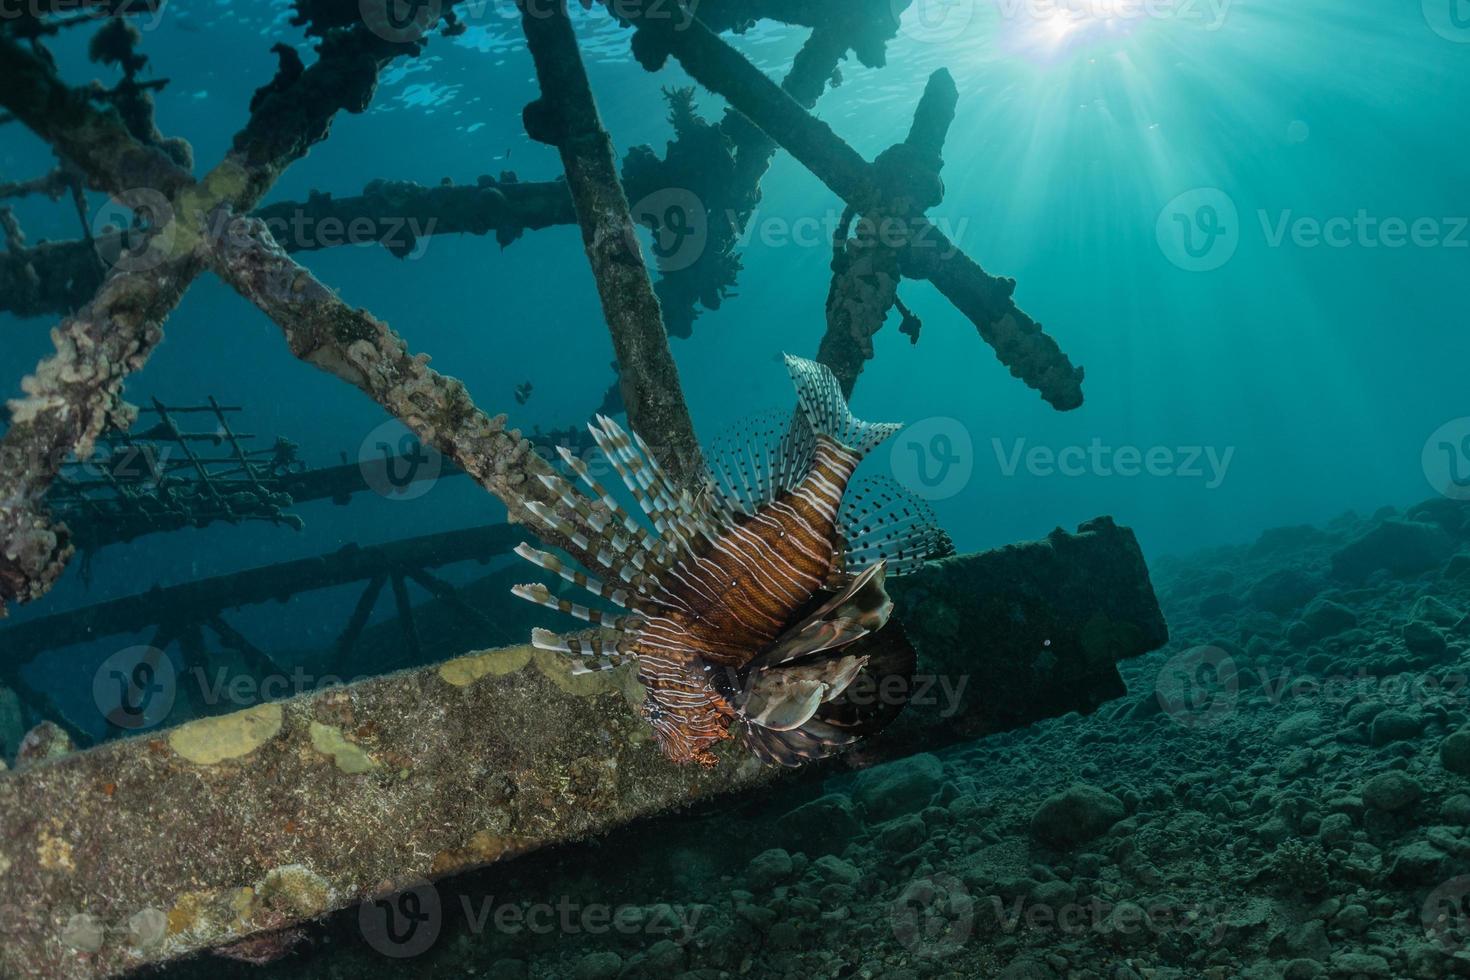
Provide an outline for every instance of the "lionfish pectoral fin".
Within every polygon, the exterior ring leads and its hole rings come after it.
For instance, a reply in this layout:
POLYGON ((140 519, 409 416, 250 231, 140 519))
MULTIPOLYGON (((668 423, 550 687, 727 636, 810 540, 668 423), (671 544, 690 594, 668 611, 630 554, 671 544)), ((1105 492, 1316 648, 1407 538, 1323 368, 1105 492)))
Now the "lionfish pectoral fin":
POLYGON ((953 554, 955 549, 948 535, 940 526, 931 508, 908 490, 890 478, 875 476, 861 479, 850 489, 839 515, 844 547, 842 554, 844 571, 854 575, 878 562, 886 562, 888 575, 899 576, 917 571, 927 561, 953 554))
POLYGON ((742 715, 750 722, 762 727, 785 731, 799 727, 814 717, 822 704, 832 701, 846 690, 868 662, 867 656, 834 656, 813 663, 790 667, 767 668, 752 674, 743 703, 738 705, 742 715))
POLYGON ((614 669, 635 658, 624 652, 625 637, 618 633, 601 634, 596 632, 563 636, 542 628, 532 628, 532 646, 537 649, 560 653, 572 658, 571 673, 578 674, 614 669))
POLYGON ((826 697, 827 687, 822 681, 814 679, 792 679, 783 682, 777 681, 764 684, 757 684, 745 706, 746 719, 752 724, 764 728, 781 731, 797 728, 812 718, 826 697))
POLYGON ((892 613, 893 604, 884 587, 885 564, 880 561, 851 579, 843 590, 785 632, 754 663, 763 666, 779 665, 816 653, 846 645, 882 628, 892 613))

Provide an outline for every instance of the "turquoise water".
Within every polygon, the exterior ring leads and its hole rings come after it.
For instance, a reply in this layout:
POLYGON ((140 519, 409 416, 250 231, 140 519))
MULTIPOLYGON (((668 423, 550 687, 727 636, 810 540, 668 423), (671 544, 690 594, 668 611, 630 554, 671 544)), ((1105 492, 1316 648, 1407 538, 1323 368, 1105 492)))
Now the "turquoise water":
MULTIPOLYGON (((886 69, 843 64, 844 84, 821 99, 818 114, 868 157, 901 138, 930 70, 947 66, 960 88, 958 115, 945 153, 946 200, 933 214, 988 271, 1018 279, 1017 299, 1087 371, 1084 408, 1059 415, 1000 369, 971 326, 926 284, 908 284, 900 293, 926 324, 919 346, 886 327, 855 399, 860 416, 909 421, 935 416, 959 419, 974 443, 974 480, 937 509, 962 547, 987 547, 1109 512, 1134 527, 1150 552, 1247 539, 1265 524, 1326 519, 1346 509, 1416 501, 1427 489, 1419 457, 1439 425, 1463 415, 1465 229, 1466 156, 1460 119, 1470 47, 1439 36, 1414 3, 1345 12, 1339 5, 1238 3, 1216 20, 1202 4, 1176 16, 1124 18, 1124 29, 1082 28, 1056 43, 1044 18, 1005 19, 991 4, 935 6, 937 26, 909 28, 891 44, 886 69), (1006 474, 1019 439, 1028 447, 1211 447, 1231 460, 1217 486, 1205 464, 1199 476, 1139 477, 1006 474), (1213 272, 1189 272, 1170 262, 1155 236, 1160 212, 1179 195, 1202 187, 1223 190, 1237 210, 1235 255, 1213 272), (1283 220, 1353 218, 1360 212, 1377 221, 1431 219, 1438 247, 1386 247, 1353 232, 1346 247, 1272 244, 1283 220)), ((305 253, 304 262, 352 303, 371 309, 467 386, 480 403, 523 426, 566 427, 591 414, 610 380, 611 349, 572 227, 530 233, 504 251, 475 236, 435 236, 406 262, 370 246, 305 253), (537 393, 525 407, 513 404, 513 387, 530 379, 537 393)), ((555 151, 527 140, 518 115, 536 88, 515 22, 489 7, 462 38, 438 43, 412 66, 390 69, 369 112, 336 120, 331 137, 286 173, 269 200, 300 200, 313 188, 346 197, 376 177, 432 183, 510 169, 529 181, 557 174, 555 151)), ((767 178, 736 299, 700 317, 693 339, 673 342, 698 429, 707 437, 786 396, 775 352, 813 353, 822 331, 829 256, 825 243, 772 245, 801 217, 831 222, 837 199, 783 153, 767 178)), ((247 403, 250 423, 301 443, 305 460, 333 459, 379 421, 378 409, 338 383, 282 356, 279 338, 227 289, 206 278, 180 306, 163 348, 129 390, 186 399, 219 390, 247 403)), ((158 96, 160 128, 188 137, 201 164, 218 159, 244 118, 244 103, 273 70, 269 41, 302 42, 281 4, 162 15, 145 38, 151 73, 175 80, 158 96)), ((658 88, 684 82, 677 67, 653 77, 635 67, 619 37, 596 18, 578 16, 594 44, 588 66, 619 153, 645 142, 660 150, 670 134, 656 100, 658 88)), ((313 532, 368 540, 389 530, 453 528, 498 506, 462 484, 444 488, 412 514, 313 514, 313 532)), ((250 545, 190 550, 209 569, 317 550, 283 529, 250 545)), ((802 38, 768 23, 735 43, 779 74, 802 38)), ((6 330, 9 389, 45 343, 43 322, 6 330)), ((2 145, 7 174, 44 169, 45 147, 12 126, 2 145)), ((25 207, 30 237, 71 236, 73 219, 62 208, 25 207)), ((66 37, 61 60, 84 77, 79 37, 66 37)), ((700 110, 717 120, 721 100, 700 92, 700 110)), ((102 554, 96 572, 105 582, 114 557, 102 554)))
MULTIPOLYGON (((1086 372, 1083 406, 1061 414, 1009 374, 963 316, 928 283, 904 281, 898 294, 924 323, 917 345, 899 332, 896 314, 880 332, 851 404, 858 417, 913 425, 865 466, 919 492, 962 553, 992 548, 1107 515, 1134 530, 1148 559, 1252 542, 1264 529, 1412 505, 1440 491, 1463 500, 1470 477, 1470 334, 1465 295, 1470 272, 1470 6, 1459 0, 1342 5, 1316 0, 1099 0, 1059 10, 1043 0, 923 0, 906 11, 881 69, 848 60, 814 111, 868 160, 903 138, 930 72, 946 67, 959 87, 958 111, 944 151, 945 198, 929 216, 990 273, 1017 279, 1016 299, 1086 372)), ((578 427, 600 407, 615 357, 576 226, 529 232, 504 248, 485 235, 428 235, 406 259, 373 245, 297 253, 296 260, 465 384, 478 406, 526 430, 578 427)), ((527 138, 520 111, 539 91, 514 11, 488 1, 468 10, 464 34, 431 38, 423 55, 390 65, 367 112, 337 116, 329 137, 287 170, 264 203, 305 200, 314 190, 348 198, 374 179, 471 184, 482 173, 545 182, 562 173, 557 151, 527 138)), ((670 345, 702 440, 792 400, 781 352, 813 356, 823 333, 837 197, 787 154, 778 153, 742 246, 738 290, 670 345)), ((387 419, 363 394, 290 356, 274 324, 207 273, 168 319, 165 343, 123 390, 130 402, 237 404, 236 430, 293 440, 310 468, 356 460, 387 419)), ((467 479, 440 479, 411 500, 363 492, 349 506, 302 505, 305 527, 219 524, 105 548, 72 567, 46 599, 12 612, 16 624, 139 592, 323 553, 503 521, 506 508, 467 479)), ((142 77, 169 79, 156 96, 158 129, 190 141, 199 175, 226 153, 254 92, 274 75, 276 42, 315 57, 286 2, 173 4, 135 19, 149 63, 142 77)), ((618 153, 672 139, 661 89, 693 84, 676 64, 646 73, 603 10, 572 11, 599 106, 618 153)), ((267 651, 329 647, 358 595, 346 587, 240 613, 237 624, 267 651)), ((76 683, 119 647, 115 638, 39 655, 23 672, 93 737, 115 736, 91 711, 92 691, 76 683)), ((50 345, 54 316, 0 316, 0 387, 9 398, 50 345)), ((729 40, 768 74, 783 75, 807 33, 766 21, 729 40)), ((13 122, 0 127, 0 182, 38 176, 55 164, 48 144, 13 122)), ((30 242, 77 238, 78 218, 68 203, 30 197, 9 201, 30 242)), ((87 27, 46 39, 66 80, 116 76, 87 60, 87 27)), ((724 101, 699 88, 694 105, 711 122, 724 115, 724 101)), ((462 563, 443 575, 461 585, 485 571, 462 563)), ((87 192, 89 221, 109 208, 105 194, 87 192)), ((391 617, 386 599, 370 622, 391 617)))

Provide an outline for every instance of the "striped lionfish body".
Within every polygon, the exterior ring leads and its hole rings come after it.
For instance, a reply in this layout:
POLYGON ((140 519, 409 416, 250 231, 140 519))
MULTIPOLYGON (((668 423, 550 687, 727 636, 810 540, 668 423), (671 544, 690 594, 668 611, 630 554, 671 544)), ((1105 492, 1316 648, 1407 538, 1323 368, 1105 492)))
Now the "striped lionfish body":
POLYGON ((766 443, 727 453, 712 466, 707 486, 698 496, 674 488, 640 438, 601 416, 590 430, 652 525, 652 529, 630 517, 577 459, 564 450, 561 456, 589 493, 579 493, 559 477, 542 477, 561 502, 558 508, 529 503, 543 537, 554 540, 606 583, 526 544, 517 549, 522 556, 627 611, 617 617, 556 597, 544 584, 516 586, 516 594, 591 622, 599 631, 566 636, 533 630, 533 644, 577 657, 579 670, 609 669, 632 659, 648 695, 643 709, 665 754, 677 761, 716 762, 711 748, 742 722, 746 743, 765 761, 793 765, 837 751, 873 729, 874 715, 842 699, 860 676, 912 672, 912 648, 899 637, 898 654, 865 651, 862 641, 884 627, 892 607, 883 587, 885 575, 909 572, 949 545, 924 508, 895 486, 877 484, 847 500, 849 484, 861 459, 900 427, 853 419, 828 368, 788 355, 786 364, 798 391, 800 410, 787 428, 768 430, 766 443))

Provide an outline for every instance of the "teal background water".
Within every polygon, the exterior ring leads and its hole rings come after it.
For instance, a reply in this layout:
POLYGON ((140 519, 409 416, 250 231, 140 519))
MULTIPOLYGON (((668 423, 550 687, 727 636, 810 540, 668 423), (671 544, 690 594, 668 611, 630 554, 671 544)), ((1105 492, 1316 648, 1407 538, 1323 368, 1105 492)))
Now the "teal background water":
MULTIPOLYGON (((991 4, 928 6, 928 26, 910 17, 881 70, 845 63, 842 82, 816 111, 868 158, 902 137, 930 70, 948 67, 961 95, 946 153, 946 201, 932 213, 988 271, 1018 279, 1017 299, 1087 371, 1084 407, 1061 415, 1006 373, 966 320, 926 283, 905 283, 900 293, 926 324, 917 347, 888 324, 853 401, 857 415, 884 420, 954 419, 971 444, 969 482, 933 505, 962 550, 994 546, 1109 513, 1136 530, 1148 556, 1250 539, 1264 527, 1412 503, 1431 494, 1421 457, 1431 432, 1470 411, 1465 382, 1470 143, 1465 134, 1470 36, 1432 2, 1340 6, 1315 1, 1245 3, 1059 31, 1058 24, 991 4), (1017 443, 1054 452, 1093 445, 1169 450, 1181 464, 1197 446, 1230 461, 1220 476, 1045 473, 1007 466, 1017 443), (1282 219, 1352 217, 1361 212, 1379 221, 1431 219, 1447 241, 1436 247, 1272 243, 1282 219), (1183 269, 1172 206, 1189 223, 1221 195, 1237 211, 1202 271, 1183 269)), ((595 411, 610 380, 611 348, 575 227, 533 232, 502 251, 490 238, 435 236, 409 261, 370 245, 297 255, 350 303, 373 310, 442 371, 463 379, 480 406, 525 428, 575 425, 595 411), (514 404, 515 385, 535 384, 529 404, 514 404)), ((422 58, 390 68, 368 113, 336 119, 331 137, 288 171, 269 200, 302 200, 313 189, 351 196, 372 178, 463 182, 512 169, 524 180, 549 180, 560 171, 556 153, 525 138, 519 112, 537 89, 509 7, 484 5, 460 39, 435 38, 422 58)), ((697 321, 693 338, 672 343, 701 436, 790 399, 778 351, 812 355, 823 330, 830 254, 824 237, 780 245, 781 229, 805 217, 829 221, 840 208, 833 194, 784 154, 767 177, 737 296, 697 321)), ((352 388, 289 357, 276 328, 227 288, 205 276, 168 321, 166 343, 126 390, 131 401, 193 402, 209 394, 246 407, 242 429, 297 440, 309 465, 332 465, 385 419, 381 410, 352 388)), ((308 505, 304 533, 252 524, 149 538, 97 554, 89 588, 73 572, 51 597, 18 618, 280 560, 501 519, 503 507, 465 480, 446 480, 412 503, 362 496, 349 508, 308 505)), ((220 4, 164 11, 144 34, 151 74, 173 80, 157 99, 160 129, 191 141, 201 170, 220 158, 275 65, 269 47, 281 39, 310 54, 285 5, 220 4)), ((602 18, 577 12, 595 90, 619 151, 669 139, 658 89, 688 82, 676 68, 650 76, 629 59, 625 36, 602 18)), ((260 643, 329 643, 353 596, 332 594, 251 619, 260 643)), ((8 396, 47 346, 48 320, 4 322, 0 381, 8 396)), ((44 173, 52 158, 39 141, 12 124, 0 131, 0 169, 9 180, 44 173)), ((771 74, 783 73, 803 34, 765 26, 733 41, 771 74)), ((27 200, 17 209, 32 240, 77 234, 67 209, 27 200)), ((92 77, 80 32, 55 45, 68 79, 92 77)), ((718 119, 723 103, 701 91, 700 111, 718 119)))

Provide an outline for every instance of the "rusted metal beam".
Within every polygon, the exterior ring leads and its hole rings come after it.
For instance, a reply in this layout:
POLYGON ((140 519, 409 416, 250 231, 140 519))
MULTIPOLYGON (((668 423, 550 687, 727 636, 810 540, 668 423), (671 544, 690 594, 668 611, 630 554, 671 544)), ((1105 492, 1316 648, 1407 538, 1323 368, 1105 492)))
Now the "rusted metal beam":
MULTIPOLYGON (((17 911, 0 946, 0 975, 17 980, 91 980, 298 924, 358 901, 550 844, 579 839, 661 810, 751 787, 779 776, 730 743, 716 769, 676 766, 660 754, 636 708, 643 696, 628 668, 573 676, 564 658, 522 646, 495 650, 130 738, 0 776, 0 908, 17 911), (168 833, 159 833, 159 814, 168 814, 168 833)), ((1133 535, 1104 519, 1068 536, 938 562, 898 593, 904 621, 937 696, 914 701, 876 753, 898 754, 1064 712, 1087 711, 1122 691, 1114 663, 1163 643, 1162 622, 1133 535), (1049 649, 1054 657, 1040 683, 1038 658, 1049 649)))
POLYGON ((522 112, 529 137, 558 148, 618 363, 622 394, 632 428, 647 442, 656 458, 677 483, 694 490, 704 479, 703 456, 682 391, 659 304, 635 232, 635 226, 617 168, 612 142, 600 119, 564 0, 520 0, 523 27, 542 94, 522 112))

